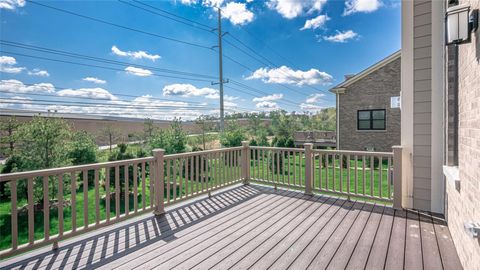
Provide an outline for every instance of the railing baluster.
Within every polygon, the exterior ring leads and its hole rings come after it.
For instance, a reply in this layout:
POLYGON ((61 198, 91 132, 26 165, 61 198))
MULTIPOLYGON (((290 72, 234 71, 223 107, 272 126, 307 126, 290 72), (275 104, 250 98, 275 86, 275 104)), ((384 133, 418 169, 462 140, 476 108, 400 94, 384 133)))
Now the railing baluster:
POLYGON ((127 165, 124 165, 124 179, 125 183, 124 185, 125 191, 124 189, 125 202, 124 200, 125 215, 128 216, 129 214, 129 164, 125 164, 127 165))
POLYGON ((75 172, 71 172, 70 176, 71 178, 71 205, 72 225, 72 231, 75 232, 77 228, 76 216, 76 192, 77 188, 76 183, 77 179, 76 178, 76 174, 75 172))
POLYGON ((380 198, 384 197, 383 196, 382 191, 383 173, 382 175, 383 166, 382 161, 382 156, 380 156, 378 157, 379 161, 379 193, 378 193, 380 198))
POLYGON ((111 171, 111 167, 107 167, 106 169, 105 182, 105 195, 106 215, 106 219, 107 223, 109 222, 110 218, 110 181, 111 179, 110 175, 111 171))
POLYGON ((198 193, 199 193, 199 172, 200 174, 199 165, 199 161, 200 157, 201 156, 197 155, 195 157, 195 171, 196 169, 195 182, 196 182, 195 184, 196 188, 195 186, 195 192, 198 193))
POLYGON ((83 205, 84 223, 84 227, 87 228, 88 228, 89 223, 88 216, 88 170, 84 170, 83 173, 83 205))
POLYGON ((215 177, 215 188, 218 188, 220 186, 219 171, 219 162, 220 156, 219 152, 215 152, 217 153, 214 153, 214 165, 215 173, 214 171, 215 177))
POLYGON ((184 165, 185 179, 185 197, 188 198, 189 196, 189 157, 187 157, 186 156, 184 165))
POLYGON ((50 236, 50 225, 49 218, 50 214, 49 203, 49 199, 48 195, 49 195, 48 183, 49 177, 44 175, 43 180, 43 198, 44 218, 44 238, 45 240, 49 240, 50 236))
POLYGON ((142 197, 142 209, 145 210, 146 208, 146 176, 145 172, 146 164, 147 163, 143 162, 141 164, 141 173, 142 197))
POLYGON ((355 183, 354 184, 354 188, 355 194, 358 194, 358 157, 356 154, 354 159, 355 161, 355 166, 354 168, 355 172, 354 172, 355 174, 354 179, 355 183))
POLYGON ((325 170, 326 179, 325 184, 327 192, 329 189, 329 155, 330 154, 326 153, 325 162, 326 163, 325 170))
POLYGON ((116 218, 118 219, 120 216, 120 180, 119 165, 115 166, 115 208, 116 218))
MULTIPOLYGON (((351 190, 350 185, 351 176, 350 175, 350 157, 351 159, 350 155, 347 155, 347 192, 348 194, 352 193, 349 191, 351 190)), ((349 197, 350 199, 350 196, 349 197)))
POLYGON ((374 156, 370 156, 370 196, 373 196, 374 184, 374 156))
POLYGON ((57 196, 58 204, 58 231, 59 236, 62 236, 64 232, 64 223, 63 206, 64 202, 63 193, 63 173, 62 173, 58 175, 58 198, 57 196))
POLYGON ((340 176, 339 191, 342 192, 343 192, 343 168, 344 164, 343 159, 344 155, 342 154, 338 157, 340 157, 340 161, 339 159, 340 165, 340 176))
POLYGON ((293 153, 293 165, 292 163, 293 169, 293 184, 294 186, 297 185, 297 165, 296 167, 297 154, 294 150, 293 153))
POLYGON ((138 211, 138 163, 134 163, 133 166, 133 186, 134 192, 133 196, 134 202, 134 212, 137 213, 138 211))
POLYGON ((11 198, 11 233, 12 233, 11 237, 12 249, 16 250, 18 246, 18 224, 17 203, 17 180, 12 180, 11 182, 10 180, 11 198))
POLYGON ((304 161, 303 152, 299 152, 301 151, 297 152, 299 153, 299 182, 300 186, 303 186, 302 182, 303 183, 304 181, 303 180, 304 178, 302 173, 302 169, 304 161))
POLYGON ((319 190, 322 190, 323 189, 322 184, 322 172, 323 162, 322 164, 323 154, 321 153, 319 153, 319 168, 318 172, 319 178, 319 187, 318 185, 319 190))
POLYGON ((172 175, 173 181, 173 201, 175 202, 177 199, 177 179, 178 181, 177 174, 177 163, 178 159, 174 159, 172 160, 173 164, 173 171, 172 175))
POLYGON ((167 160, 166 161, 166 182, 167 196, 167 201, 168 205, 170 203, 171 195, 170 196, 171 190, 171 164, 171 160, 169 159, 167 160))
POLYGON ((100 215, 99 206, 100 202, 99 185, 99 173, 98 169, 94 169, 94 179, 95 197, 95 218, 96 224, 97 226, 100 222, 100 215))
POLYGON ((290 187, 291 183, 291 151, 287 151, 287 155, 288 169, 288 184, 290 187))
POLYGON ((365 155, 363 155, 362 158, 362 170, 363 186, 363 195, 367 194, 366 193, 366 166, 365 155))
POLYGON ((389 156, 388 160, 387 175, 387 179, 388 195, 388 199, 391 199, 391 159, 389 156))
POLYGON ((190 159, 190 178, 191 182, 190 184, 191 188, 190 186, 191 195, 195 194, 194 193, 194 180, 195 176, 194 169, 194 156, 191 156, 190 159))
POLYGON ((336 191, 336 155, 334 154, 332 154, 332 159, 333 175, 333 191, 336 191))
POLYGON ((155 162, 151 161, 149 163, 150 172, 149 173, 149 181, 150 199, 150 208, 153 208, 153 206, 155 195, 154 182, 155 172, 155 162))
POLYGON ((27 193, 28 213, 28 233, 29 243, 31 246, 34 242, 34 210, 33 189, 33 178, 28 178, 27 187, 27 193))

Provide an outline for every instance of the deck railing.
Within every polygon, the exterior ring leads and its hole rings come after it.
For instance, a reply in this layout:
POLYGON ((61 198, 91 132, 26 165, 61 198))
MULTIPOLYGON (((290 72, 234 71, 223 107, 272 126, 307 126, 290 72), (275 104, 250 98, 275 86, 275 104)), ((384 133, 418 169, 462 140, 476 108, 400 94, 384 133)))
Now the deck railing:
POLYGON ((241 147, 236 147, 168 155, 164 155, 164 150, 154 150, 152 157, 33 171, 13 173, 0 175, 0 180, 10 192, 10 232, 2 231, 1 239, 11 238, 10 248, 0 251, 0 259, 32 249, 42 245, 52 244, 55 249, 61 240, 111 224, 119 222, 127 218, 150 211, 157 215, 163 214, 165 206, 222 188, 231 184, 255 182, 304 190, 307 195, 316 192, 324 192, 346 196, 393 202, 394 207, 400 207, 401 183, 392 179, 401 179, 401 147, 395 147, 392 153, 321 150, 312 149, 312 144, 305 144, 304 148, 249 147, 248 142, 243 142, 241 147), (44 222, 34 222, 40 219, 44 222))

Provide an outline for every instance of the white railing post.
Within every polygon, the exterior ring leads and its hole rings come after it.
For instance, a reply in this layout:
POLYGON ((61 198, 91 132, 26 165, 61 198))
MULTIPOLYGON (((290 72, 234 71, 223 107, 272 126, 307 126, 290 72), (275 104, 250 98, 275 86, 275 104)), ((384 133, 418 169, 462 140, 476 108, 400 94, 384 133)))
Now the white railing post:
POLYGON ((393 151, 393 185, 394 189, 393 200, 393 207, 396 209, 402 209, 402 154, 402 147, 400 146, 394 146, 392 147, 393 151))
POLYGON ((305 154, 305 194, 309 195, 313 195, 312 191, 313 181, 313 174, 314 166, 312 150, 313 148, 313 144, 311 143, 306 143, 304 144, 305 154))
POLYGON ((249 142, 247 141, 242 141, 242 148, 243 146, 242 155, 242 175, 243 183, 245 184, 249 184, 250 176, 250 151, 249 142))
POLYGON ((154 194, 155 198, 154 202, 155 204, 154 215, 160 215, 164 213, 164 157, 165 149, 153 149, 153 153, 155 160, 153 163, 155 167, 154 182, 154 194))

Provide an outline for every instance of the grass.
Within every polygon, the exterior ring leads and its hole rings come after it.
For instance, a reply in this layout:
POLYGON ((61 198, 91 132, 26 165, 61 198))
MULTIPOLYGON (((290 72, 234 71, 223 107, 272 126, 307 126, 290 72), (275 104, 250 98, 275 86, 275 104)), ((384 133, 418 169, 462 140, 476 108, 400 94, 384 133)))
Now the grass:
MULTIPOLYGON (((381 183, 381 195, 388 198, 387 165, 382 165, 382 179, 380 179, 379 170, 375 168, 373 175, 368 167, 365 171, 365 190, 363 183, 363 171, 359 160, 358 179, 357 188, 354 181, 355 177, 354 160, 350 161, 350 171, 340 168, 339 160, 335 160, 335 169, 331 163, 328 171, 323 166, 321 179, 319 169, 320 161, 315 158, 314 183, 314 188, 333 189, 334 186, 337 191, 347 192, 349 187, 352 194, 356 189, 359 194, 368 194, 372 191, 374 196, 379 196, 381 183), (332 180, 334 172, 337 180, 334 184, 332 180), (347 178, 350 174, 350 185, 348 185, 347 178), (327 173, 329 182, 325 181, 327 173), (342 174, 342 181, 339 180, 342 174)), ((208 186, 213 187, 220 183, 224 183, 226 179, 234 180, 240 178, 241 170, 240 166, 230 166, 222 159, 209 159, 209 173, 206 182, 186 180, 185 173, 181 173, 183 167, 178 161, 174 167, 171 163, 170 178, 170 192, 165 192, 165 200, 170 195, 171 201, 174 196, 173 181, 177 182, 176 195, 177 199, 181 195, 190 194, 201 191, 208 186), (228 170, 236 173, 227 175, 228 170)), ((270 170, 268 165, 270 161, 266 158, 251 161, 251 178, 266 178, 272 183, 279 183, 284 184, 292 183, 295 177, 297 185, 304 185, 305 165, 305 160, 296 154, 294 162, 293 157, 288 161, 285 157, 283 173, 281 166, 279 174, 270 170), (296 161, 296 170, 292 168, 296 161)), ((9 198, 0 201, 0 231, 2 235, 0 239, 0 250, 6 249, 11 246, 11 202, 9 198)), ((18 238, 19 244, 28 243, 28 220, 27 211, 20 211, 18 215, 18 238)), ((77 179, 76 204, 77 228, 84 226, 83 191, 80 179, 77 179)), ((43 210, 35 210, 34 215, 34 233, 35 239, 42 239, 44 235, 43 210)), ((90 224, 96 220, 95 211, 95 188, 88 186, 88 220, 90 224)), ((50 210, 50 235, 58 234, 58 210, 53 206, 50 210)), ((105 191, 102 184, 99 188, 100 201, 99 206, 99 220, 106 219, 106 211, 105 191)), ((64 231, 72 229, 72 210, 70 205, 64 207, 63 213, 64 217, 64 231)), ((150 180, 147 171, 145 197, 146 206, 150 204, 150 180)), ((142 185, 139 176, 138 189, 138 207, 142 208, 142 185)), ((115 200, 112 194, 110 205, 110 218, 115 217, 115 200)), ((120 214, 125 213, 124 194, 121 194, 120 209, 120 214)), ((129 211, 134 211, 134 202, 133 195, 129 195, 129 211)), ((20 209, 27 204, 26 198, 20 198, 17 204, 20 209)), ((71 201, 71 194, 67 193, 64 197, 65 201, 71 201)), ((105 181, 105 174, 100 172, 100 182, 105 181)), ((69 190, 70 185, 66 179, 65 191, 69 190)), ((115 189, 113 180, 111 184, 111 193, 115 189)), ((187 171, 191 179, 191 170, 187 171)), ((19 189, 18 196, 22 195, 19 189)))

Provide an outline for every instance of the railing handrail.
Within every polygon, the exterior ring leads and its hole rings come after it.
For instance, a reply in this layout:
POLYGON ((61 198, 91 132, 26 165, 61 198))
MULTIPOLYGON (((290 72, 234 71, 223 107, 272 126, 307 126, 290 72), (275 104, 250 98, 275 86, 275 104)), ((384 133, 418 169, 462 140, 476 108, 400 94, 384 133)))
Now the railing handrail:
POLYGON ((6 174, 0 174, 0 182, 18 179, 23 179, 27 178, 43 176, 48 175, 53 175, 72 172, 75 171, 91 170, 125 165, 134 163, 147 162, 155 160, 153 156, 138 158, 115 161, 104 162, 70 166, 54 168, 36 170, 10 173, 6 174))
MULTIPOLYGON (((67 173, 74 171, 89 170, 119 166, 135 163, 153 161, 155 159, 152 155, 147 157, 121 160, 117 161, 112 161, 96 163, 93 163, 78 165, 44 169, 34 170, 21 172, 17 172, 5 174, 0 174, 0 182, 18 179, 22 179, 26 178, 67 173)), ((191 152, 172 154, 163 156, 166 159, 172 159, 182 157, 187 157, 204 154, 233 151, 236 150, 240 150, 243 148, 241 147, 235 147, 216 149, 206 150, 191 152)))
POLYGON ((393 152, 384 152, 364 151, 360 151, 340 150, 333 150, 319 149, 315 149, 311 152, 318 153, 338 154, 350 155, 367 156, 376 156, 389 157, 393 157, 393 152))
POLYGON ((303 152, 306 150, 303 148, 294 148, 280 147, 276 147, 258 146, 250 146, 248 147, 252 149, 265 150, 275 150, 290 151, 294 151, 303 152))

